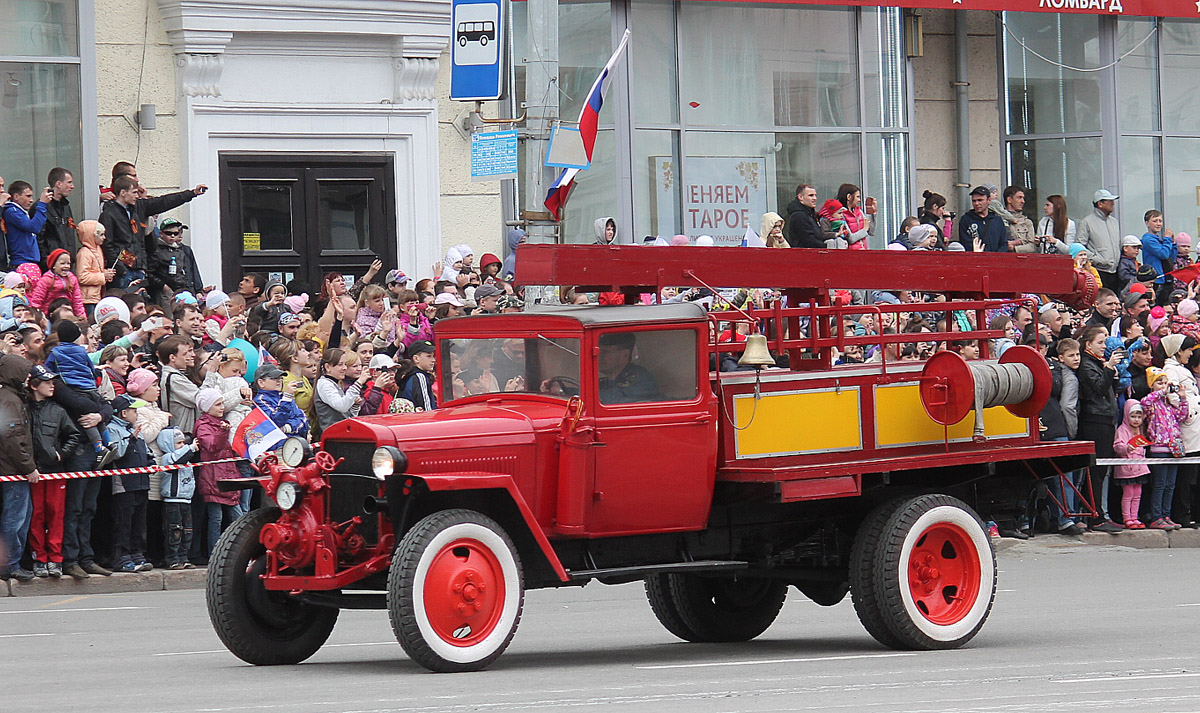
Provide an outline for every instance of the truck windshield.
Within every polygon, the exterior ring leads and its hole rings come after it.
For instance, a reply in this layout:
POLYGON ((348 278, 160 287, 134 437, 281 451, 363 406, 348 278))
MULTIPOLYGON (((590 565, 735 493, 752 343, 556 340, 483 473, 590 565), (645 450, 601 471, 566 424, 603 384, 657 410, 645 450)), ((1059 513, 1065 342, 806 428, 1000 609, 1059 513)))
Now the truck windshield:
POLYGON ((442 364, 443 394, 450 394, 453 399, 473 395, 506 392, 540 393, 566 399, 579 393, 580 341, 573 338, 550 338, 537 336, 520 338, 450 339, 442 340, 442 364))

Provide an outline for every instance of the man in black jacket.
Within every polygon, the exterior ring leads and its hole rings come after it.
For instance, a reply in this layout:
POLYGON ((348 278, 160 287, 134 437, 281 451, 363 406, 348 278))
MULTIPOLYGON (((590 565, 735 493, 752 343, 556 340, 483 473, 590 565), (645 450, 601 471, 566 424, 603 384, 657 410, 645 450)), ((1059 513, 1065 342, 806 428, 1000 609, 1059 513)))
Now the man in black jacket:
POLYGON ((797 187, 796 196, 787 206, 786 211, 785 238, 791 247, 818 248, 825 248, 827 238, 821 229, 819 217, 816 212, 817 190, 809 184, 802 184, 797 187))
POLYGON ((23 569, 20 565, 32 516, 31 484, 38 482, 40 475, 35 462, 31 426, 26 405, 25 390, 32 363, 21 357, 0 352, 0 441, 5 445, 0 450, 0 475, 25 475, 26 481, 0 483, 0 579, 16 578, 21 581, 31 581, 34 577, 33 572, 23 569))
POLYGON ((55 249, 67 250, 73 260, 79 248, 76 231, 76 226, 68 198, 74 189, 73 175, 66 168, 54 167, 48 175, 48 184, 52 191, 52 197, 47 206, 47 219, 38 237, 39 249, 43 264, 43 269, 48 269, 44 262, 55 249))
POLYGON ((183 232, 188 226, 173 218, 168 218, 159 225, 159 239, 153 252, 148 256, 149 276, 151 295, 154 299, 170 300, 176 292, 187 291, 197 295, 203 290, 204 285, 201 279, 197 262, 190 246, 183 244, 183 232))
POLYGON ((107 238, 103 246, 106 265, 113 266, 118 273, 114 285, 125 290, 132 285, 134 289, 140 289, 146 277, 149 255, 153 254, 155 247, 153 238, 146 236, 146 230, 150 217, 175 208, 206 192, 208 187, 201 184, 192 189, 155 197, 139 198, 139 187, 137 181, 128 176, 120 176, 114 180, 112 188, 116 198, 103 205, 99 221, 106 229, 107 238))

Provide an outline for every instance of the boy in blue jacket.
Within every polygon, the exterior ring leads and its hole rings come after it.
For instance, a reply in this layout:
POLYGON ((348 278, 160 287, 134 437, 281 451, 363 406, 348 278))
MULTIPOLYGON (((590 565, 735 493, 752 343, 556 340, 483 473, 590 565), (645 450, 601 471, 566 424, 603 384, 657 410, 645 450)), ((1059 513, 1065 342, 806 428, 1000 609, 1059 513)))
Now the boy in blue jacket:
POLYGON ((161 481, 161 496, 164 504, 163 521, 165 559, 169 570, 189 569, 195 567, 187 559, 193 535, 191 501, 195 491, 194 468, 190 465, 182 465, 198 461, 199 445, 195 439, 188 441, 184 433, 178 428, 163 428, 157 437, 157 445, 163 453, 159 460, 159 465, 180 465, 177 469, 163 473, 161 481))
MULTIPOLYGON (((45 361, 45 367, 58 374, 65 385, 100 406, 104 401, 97 388, 97 379, 100 374, 89 358, 86 348, 82 345, 83 335, 79 327, 73 321, 65 319, 55 324, 55 331, 59 339, 59 344, 53 348, 45 361)), ((96 467, 103 468, 112 459, 97 428, 93 427, 84 429, 89 442, 103 459, 96 467)))
MULTIPOLYGON (((146 558, 146 515, 149 486, 149 474, 112 475, 113 567, 115 571, 129 573, 153 570, 146 558)), ((142 468, 152 464, 146 443, 139 435, 139 428, 133 425, 137 420, 137 409, 149 404, 122 393, 111 402, 115 413, 107 428, 109 439, 115 448, 116 458, 113 463, 113 469, 142 468)))
POLYGON ((294 396, 300 382, 291 382, 284 386, 283 378, 284 373, 277 365, 267 363, 260 366, 255 373, 254 385, 256 392, 254 398, 254 402, 280 430, 289 435, 307 437, 309 429, 309 423, 304 413, 295 403, 294 396))
POLYGON ((24 263, 32 263, 37 264, 42 262, 37 238, 47 219, 47 205, 53 196, 52 191, 47 187, 35 204, 33 187, 25 181, 14 181, 10 187, 10 199, 3 207, 0 216, 6 238, 8 258, 8 265, 12 268, 24 263), (30 212, 32 208, 34 212, 31 217, 30 212))

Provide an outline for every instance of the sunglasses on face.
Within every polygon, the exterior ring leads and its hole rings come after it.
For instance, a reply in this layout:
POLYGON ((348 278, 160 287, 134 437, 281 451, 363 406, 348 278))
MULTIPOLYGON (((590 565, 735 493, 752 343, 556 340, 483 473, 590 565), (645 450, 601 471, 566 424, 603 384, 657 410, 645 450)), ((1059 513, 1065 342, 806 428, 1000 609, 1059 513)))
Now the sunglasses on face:
POLYGON ((182 235, 182 231, 162 231, 162 235, 167 236, 174 237, 178 237, 182 235))

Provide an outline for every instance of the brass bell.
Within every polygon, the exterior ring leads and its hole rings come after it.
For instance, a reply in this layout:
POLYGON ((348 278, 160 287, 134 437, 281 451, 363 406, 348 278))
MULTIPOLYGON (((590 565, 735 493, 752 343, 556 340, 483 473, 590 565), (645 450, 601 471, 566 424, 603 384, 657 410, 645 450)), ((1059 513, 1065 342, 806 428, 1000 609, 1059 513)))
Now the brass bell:
POLYGON ((759 334, 751 334, 747 338, 743 354, 738 361, 739 366, 750 366, 756 369, 775 366, 776 363, 769 351, 765 335, 759 334))

